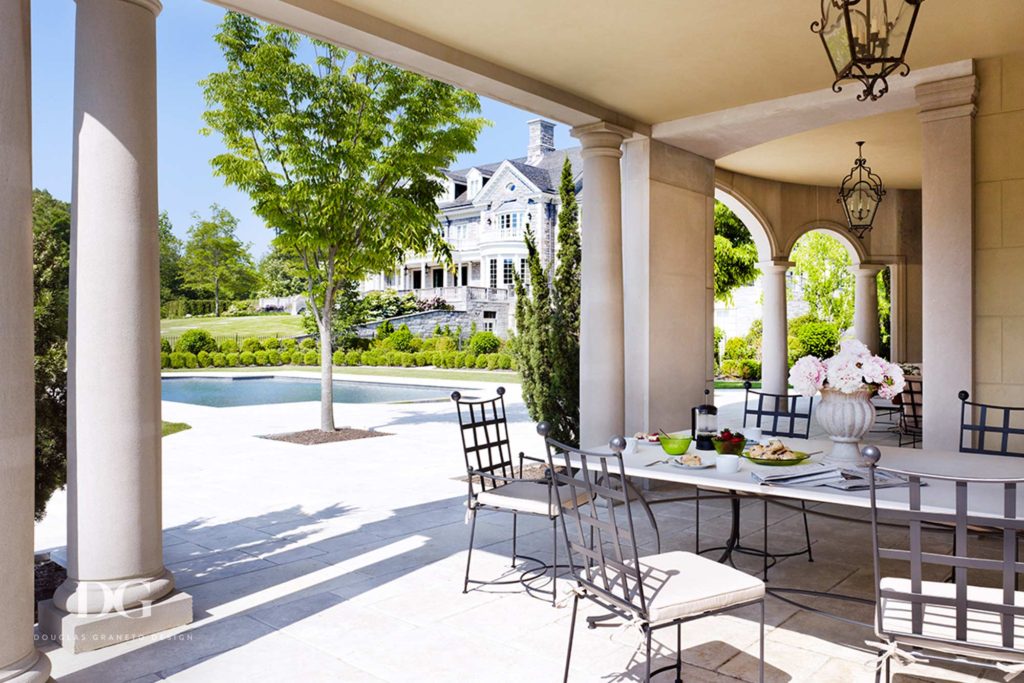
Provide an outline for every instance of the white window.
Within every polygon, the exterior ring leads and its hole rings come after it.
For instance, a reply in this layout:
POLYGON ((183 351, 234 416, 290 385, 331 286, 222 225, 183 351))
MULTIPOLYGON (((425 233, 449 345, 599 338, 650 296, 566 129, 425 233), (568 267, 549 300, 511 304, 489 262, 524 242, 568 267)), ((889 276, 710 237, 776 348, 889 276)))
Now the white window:
POLYGON ((523 216, 522 212, 509 212, 499 215, 499 228, 502 238, 514 238, 518 237, 521 228, 523 224, 523 216))
POLYGON ((484 311, 483 314, 484 321, 483 326, 484 331, 488 331, 493 332, 494 328, 495 322, 497 315, 496 311, 484 311))
POLYGON ((513 264, 513 259, 509 258, 505 258, 503 264, 503 284, 508 285, 512 284, 513 280, 514 267, 513 264))

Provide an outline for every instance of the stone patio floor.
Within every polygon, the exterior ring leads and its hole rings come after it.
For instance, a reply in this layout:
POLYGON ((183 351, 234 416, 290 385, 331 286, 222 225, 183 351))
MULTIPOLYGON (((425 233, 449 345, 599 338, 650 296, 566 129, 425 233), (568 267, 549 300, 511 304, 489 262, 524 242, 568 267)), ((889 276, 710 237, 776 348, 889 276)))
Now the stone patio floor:
MULTIPOLYGON (((139 681, 560 681, 571 610, 551 607, 542 594, 532 598, 519 584, 461 592, 468 534, 464 521, 466 486, 459 478, 464 469, 452 405, 442 402, 337 406, 338 423, 390 432, 383 438, 306 447, 259 438, 255 435, 309 428, 317 418, 316 404, 303 403, 237 408, 212 408, 164 402, 164 419, 190 423, 193 429, 164 438, 165 561, 180 588, 194 597, 195 623, 153 637, 74 656, 45 643, 57 679, 63 683, 139 681)), ((863 643, 874 634, 770 599, 767 604, 766 674, 769 681, 873 681, 873 656, 863 643)), ((811 517, 815 562, 798 557, 782 561, 770 574, 771 583, 871 597, 869 528, 852 520, 811 517)), ((757 616, 752 609, 690 623, 682 629, 686 681, 753 681, 757 670, 757 616)), ((633 655, 634 634, 619 629, 578 627, 571 681, 640 681, 643 661, 633 655)), ((479 519, 472 571, 476 579, 509 575, 511 516, 485 512, 479 519)), ((696 519, 690 502, 655 506, 665 549, 693 549, 696 519)), ((918 665, 895 668, 897 682, 1002 680, 1000 674, 967 667, 952 670, 918 665)), ((514 384, 507 394, 513 448, 540 455, 544 452, 514 384)), ((772 505, 769 520, 773 547, 798 547, 802 540, 801 518, 789 509, 772 505)), ((59 493, 37 530, 38 549, 60 548, 65 542, 65 499, 59 493)), ((551 554, 551 530, 546 521, 520 520, 520 551, 546 560, 551 554)), ((702 504, 702 545, 721 542, 729 528, 725 501, 702 504)), ((718 392, 722 424, 739 424, 741 392, 718 392)), ((752 501, 741 518, 750 546, 760 546, 761 507, 752 501)), ((657 645, 661 664, 674 657, 674 633, 666 628, 657 645)), ((476 396, 492 393, 496 384, 451 383, 476 396)), ((839 604, 840 611, 870 621, 870 610, 839 604)), ((758 558, 740 558, 741 569, 760 571, 758 558)), ((653 551, 651 532, 640 524, 646 551, 653 551)), ((649 492, 655 497, 684 492, 666 487, 649 492)), ((850 509, 819 509, 850 517, 850 509)), ((882 434, 871 440, 887 444, 892 438, 882 434)), ((935 547, 946 547, 945 538, 935 537, 935 547)))

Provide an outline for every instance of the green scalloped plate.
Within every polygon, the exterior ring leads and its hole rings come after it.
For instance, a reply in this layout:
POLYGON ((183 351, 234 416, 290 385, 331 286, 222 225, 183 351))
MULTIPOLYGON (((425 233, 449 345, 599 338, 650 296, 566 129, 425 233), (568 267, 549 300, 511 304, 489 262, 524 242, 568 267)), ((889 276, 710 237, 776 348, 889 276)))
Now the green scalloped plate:
POLYGON ((808 453, 797 451, 792 452, 799 457, 784 460, 757 458, 751 457, 748 451, 743 451, 742 457, 756 464, 768 466, 786 466, 800 464, 807 460, 810 456, 808 453))

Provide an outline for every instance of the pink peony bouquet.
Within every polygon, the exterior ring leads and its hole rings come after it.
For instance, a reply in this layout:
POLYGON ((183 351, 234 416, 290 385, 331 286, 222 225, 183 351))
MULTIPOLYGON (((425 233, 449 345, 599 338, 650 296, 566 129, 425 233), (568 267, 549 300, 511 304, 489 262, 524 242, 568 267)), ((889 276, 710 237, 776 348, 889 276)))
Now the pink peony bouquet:
POLYGON ((826 387, 849 394, 866 389, 877 393, 880 397, 891 400, 903 391, 905 384, 903 372, 899 365, 872 354, 864 344, 856 339, 842 342, 839 354, 824 360, 812 356, 806 356, 798 360, 790 370, 789 381, 800 395, 813 396, 826 387))

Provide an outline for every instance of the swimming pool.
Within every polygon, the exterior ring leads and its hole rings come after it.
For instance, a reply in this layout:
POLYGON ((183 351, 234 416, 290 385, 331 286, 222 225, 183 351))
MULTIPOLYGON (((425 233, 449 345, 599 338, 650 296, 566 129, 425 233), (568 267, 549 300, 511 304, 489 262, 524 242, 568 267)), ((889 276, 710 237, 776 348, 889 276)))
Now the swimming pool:
MULTIPOLYGON (((162 378, 162 400, 214 407, 228 407, 310 401, 320 401, 320 379, 262 376, 253 378, 241 377, 198 377, 162 378)), ((334 403, 367 403, 435 399, 442 399, 449 396, 452 389, 441 387, 344 381, 334 381, 334 403)))

